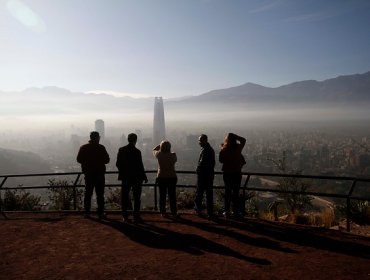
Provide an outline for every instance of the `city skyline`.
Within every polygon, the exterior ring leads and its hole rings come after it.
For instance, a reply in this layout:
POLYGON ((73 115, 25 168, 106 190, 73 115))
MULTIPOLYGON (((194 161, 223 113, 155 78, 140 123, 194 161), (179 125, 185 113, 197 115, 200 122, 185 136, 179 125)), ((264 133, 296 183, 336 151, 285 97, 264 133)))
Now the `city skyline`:
POLYGON ((55 1, 51 2, 8 0, 0 3, 0 44, 2 49, 0 60, 2 64, 0 91, 17 91, 32 87, 57 86, 76 92, 102 92, 120 96, 124 95, 136 97, 159 96, 166 98, 200 94, 215 89, 239 85, 248 82, 274 87, 300 80, 323 80, 335 76, 367 72, 370 68, 370 41, 367 30, 370 20, 370 3, 366 1, 294 1, 290 0, 270 1, 240 1, 206 0, 176 1, 128 1, 106 2, 95 0, 86 5, 84 1, 55 1))

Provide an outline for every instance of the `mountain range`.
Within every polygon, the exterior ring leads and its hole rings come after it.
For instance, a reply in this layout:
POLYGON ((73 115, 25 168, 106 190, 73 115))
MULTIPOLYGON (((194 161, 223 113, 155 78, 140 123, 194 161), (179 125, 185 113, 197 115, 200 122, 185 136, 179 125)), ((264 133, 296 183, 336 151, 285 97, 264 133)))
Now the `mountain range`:
POLYGON ((245 105, 249 103, 262 105, 275 104, 325 104, 329 105, 340 104, 356 104, 366 102, 370 102, 370 72, 354 75, 342 76, 322 81, 309 80, 296 82, 278 87, 274 88, 267 87, 252 83, 248 83, 238 86, 225 89, 214 90, 182 101, 181 102, 195 103, 199 102, 204 103, 210 102, 228 104, 238 104, 245 105))
MULTIPOLYGON (((370 72, 359 74, 342 76, 322 81, 309 80, 296 82, 278 87, 273 88, 251 83, 229 88, 215 90, 196 96, 187 97, 179 99, 165 99, 165 111, 171 113, 187 113, 192 109, 203 112, 231 112, 235 111, 242 112, 246 110, 286 109, 333 108, 342 108, 358 110, 367 110, 370 106, 370 72)), ((144 98, 136 99, 129 97, 117 97, 106 94, 88 94, 77 92, 72 92, 66 89, 54 87, 45 87, 43 88, 31 88, 18 92, 0 92, 0 101, 2 105, 2 116, 34 115, 53 114, 79 115, 89 113, 124 113, 151 112, 154 104, 153 98, 144 98)))

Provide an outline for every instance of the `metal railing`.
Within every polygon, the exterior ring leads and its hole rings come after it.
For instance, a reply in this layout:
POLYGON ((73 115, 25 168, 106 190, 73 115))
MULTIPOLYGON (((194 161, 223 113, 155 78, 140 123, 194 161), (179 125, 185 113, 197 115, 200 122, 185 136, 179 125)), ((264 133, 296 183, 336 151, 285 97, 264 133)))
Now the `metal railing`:
MULTIPOLYGON (((245 195, 246 191, 281 193, 303 195, 308 195, 325 197, 346 199, 346 205, 347 231, 350 231, 351 227, 351 200, 355 200, 370 201, 370 196, 357 196, 353 195, 355 189, 359 182, 370 183, 370 178, 355 177, 335 176, 304 175, 292 174, 269 173, 251 172, 243 172, 244 182, 241 189, 245 195), (273 177, 280 178, 290 178, 309 179, 328 180, 336 182, 338 181, 351 183, 347 193, 331 193, 323 192, 301 191, 282 190, 281 188, 249 187, 248 184, 252 176, 256 177, 269 178, 273 177)), ((72 185, 55 186, 51 186, 55 188, 73 188, 73 205, 74 211, 77 211, 77 205, 76 192, 77 188, 83 188, 84 184, 79 184, 82 172, 68 172, 66 173, 46 173, 38 174, 0 175, 0 212, 3 213, 5 212, 2 205, 2 191, 7 190, 15 190, 20 189, 24 190, 29 189, 50 189, 51 185, 9 187, 5 188, 4 187, 9 178, 38 177, 76 176, 72 185)), ((158 187, 155 181, 152 183, 143 184, 143 187, 154 187, 154 209, 158 211, 158 187)), ((189 174, 196 175, 196 171, 177 171, 177 174, 189 174)), ((184 188, 196 188, 196 185, 184 185, 178 184, 177 187, 184 188)), ((122 185, 117 183, 118 184, 106 184, 106 187, 119 187, 122 185)), ((118 171, 107 171, 106 174, 118 174, 118 171)), ((225 186, 214 186, 214 189, 223 189, 225 186)), ((149 170, 145 173, 156 173, 156 170, 149 170)), ((215 172, 215 175, 222 175, 222 172, 215 172)))

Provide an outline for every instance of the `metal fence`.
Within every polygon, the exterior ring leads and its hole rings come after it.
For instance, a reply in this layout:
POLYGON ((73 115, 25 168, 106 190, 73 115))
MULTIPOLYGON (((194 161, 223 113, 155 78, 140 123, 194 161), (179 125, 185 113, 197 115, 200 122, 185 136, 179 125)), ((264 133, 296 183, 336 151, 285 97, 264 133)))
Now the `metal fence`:
MULTIPOLYGON (((280 193, 315 196, 346 199, 346 205, 347 231, 350 231, 351 227, 351 200, 355 200, 370 201, 370 194, 360 195, 355 195, 355 190, 359 183, 370 183, 370 178, 336 176, 301 175, 295 174, 266 173, 252 172, 242 172, 243 180, 241 189, 244 194, 247 191, 280 193), (282 190, 281 188, 255 187, 249 185, 251 176, 259 178, 295 178, 304 179, 327 180, 334 182, 348 182, 349 186, 347 192, 343 193, 330 193, 322 191, 300 191, 282 190)), ((2 205, 2 193, 6 190, 15 190, 20 189, 24 190, 35 189, 50 189, 51 185, 4 187, 10 178, 39 177, 51 177, 74 176, 73 183, 62 186, 52 186, 56 188, 73 188, 73 205, 74 211, 77 211, 76 189, 85 187, 81 182, 81 172, 68 172, 66 173, 50 173, 34 174, 0 175, 0 212, 3 213, 5 212, 2 205)), ((155 181, 151 183, 143 184, 143 187, 154 187, 154 209, 157 210, 158 202, 158 187, 155 181)), ((196 184, 178 184, 177 188, 196 188, 196 184)), ((177 175, 186 174, 190 174, 196 176, 196 171, 177 171, 177 175)), ((112 184, 107 183, 105 187, 117 187, 122 186, 118 183, 112 184)), ((105 174, 118 174, 118 171, 109 171, 105 174)), ((225 186, 214 186, 214 189, 223 189, 225 186)), ((156 173, 156 170, 150 170, 145 173, 156 173)), ((222 172, 215 172, 215 175, 222 175, 222 172)))

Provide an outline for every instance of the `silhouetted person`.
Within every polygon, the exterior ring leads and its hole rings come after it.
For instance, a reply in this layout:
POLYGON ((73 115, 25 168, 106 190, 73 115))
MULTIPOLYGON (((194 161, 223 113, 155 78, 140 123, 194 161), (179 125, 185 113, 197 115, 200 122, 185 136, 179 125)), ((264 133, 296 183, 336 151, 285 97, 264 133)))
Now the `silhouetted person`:
POLYGON ((81 164, 82 170, 85 176, 85 188, 84 205, 85 215, 88 216, 90 215, 91 205, 91 200, 94 188, 95 190, 98 208, 97 211, 99 218, 105 218, 104 209, 104 199, 105 177, 105 173, 106 169, 105 164, 109 163, 110 159, 108 153, 103 145, 99 144, 100 136, 98 132, 94 131, 90 133, 90 140, 88 144, 81 146, 77 156, 77 162, 81 164))
POLYGON ((171 145, 169 141, 165 140, 153 149, 153 155, 157 158, 158 162, 157 182, 159 187, 160 195, 160 212, 164 217, 166 214, 166 195, 168 191, 171 214, 175 217, 177 217, 176 192, 177 177, 175 169, 175 164, 177 160, 176 153, 171 153, 171 145))
POLYGON ((213 187, 214 175, 215 157, 215 153, 213 149, 208 142, 208 136, 203 134, 199 138, 199 145, 201 146, 201 150, 196 171, 197 173, 197 187, 195 201, 195 210, 199 216, 201 215, 202 209, 202 204, 204 192, 206 192, 207 206, 207 213, 209 217, 213 216, 213 187))
POLYGON ((134 222, 141 222, 140 211, 141 200, 142 186, 143 181, 148 182, 147 177, 145 172, 143 163, 142 158, 141 151, 135 147, 137 140, 137 135, 133 133, 128 135, 128 145, 120 148, 118 152, 116 165, 119 171, 119 175, 118 179, 122 181, 121 196, 122 214, 124 222, 128 221, 128 210, 130 202, 129 201, 129 194, 131 189, 132 189, 134 201, 134 210, 133 214, 134 222))
POLYGON ((242 177, 241 170, 245 162, 244 158, 241 153, 244 146, 246 142, 246 139, 233 133, 229 133, 225 138, 223 143, 221 149, 219 156, 219 161, 223 164, 222 169, 223 173, 223 177, 225 188, 225 209, 224 216, 229 218, 230 214, 230 205, 232 200, 233 208, 233 214, 238 217, 239 213, 239 191, 242 177))

